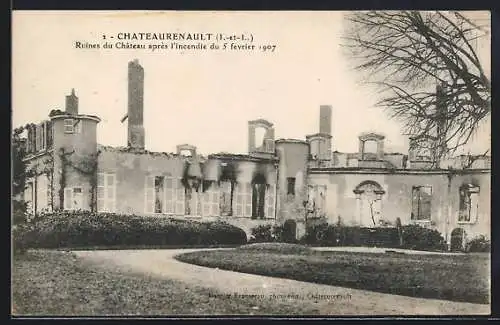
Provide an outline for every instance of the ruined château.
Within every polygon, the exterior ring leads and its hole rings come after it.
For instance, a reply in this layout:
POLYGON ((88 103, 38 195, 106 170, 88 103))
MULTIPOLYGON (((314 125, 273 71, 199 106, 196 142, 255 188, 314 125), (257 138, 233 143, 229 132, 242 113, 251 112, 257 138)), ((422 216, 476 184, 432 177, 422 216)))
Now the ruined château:
POLYGON ((61 209, 70 210, 78 209, 125 214, 168 216, 206 220, 223 220, 247 230, 259 224, 281 222, 290 219, 295 220, 298 237, 305 232, 305 221, 324 220, 333 223, 340 219, 344 224, 371 227, 392 225, 398 217, 403 224, 415 223, 436 229, 449 241, 451 232, 462 228, 469 238, 480 234, 490 237, 490 157, 480 157, 472 161, 469 156, 460 156, 436 166, 430 156, 411 148, 407 154, 385 152, 384 147, 385 136, 375 133, 366 133, 359 135, 359 152, 345 153, 333 151, 334 136, 331 129, 332 107, 325 105, 319 107, 319 131, 302 139, 276 139, 273 123, 263 119, 248 121, 248 153, 243 155, 226 153, 219 153, 201 156, 194 145, 179 144, 175 153, 149 152, 145 147, 146 130, 143 125, 144 70, 136 59, 128 64, 128 113, 124 118, 128 124, 127 146, 111 147, 98 144, 96 133, 100 117, 83 114, 79 111, 78 98, 73 90, 66 98, 65 111, 52 111, 47 121, 29 125, 26 142, 27 155, 25 159, 29 168, 35 172, 35 177, 28 179, 24 196, 32 212, 61 209), (262 141, 256 141, 256 131, 259 127, 265 131, 262 141))

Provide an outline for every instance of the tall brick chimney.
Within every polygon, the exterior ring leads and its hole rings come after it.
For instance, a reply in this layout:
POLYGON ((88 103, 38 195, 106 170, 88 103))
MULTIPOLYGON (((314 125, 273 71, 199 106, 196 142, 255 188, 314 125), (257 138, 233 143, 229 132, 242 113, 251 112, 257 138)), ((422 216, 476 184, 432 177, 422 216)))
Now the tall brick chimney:
POLYGON ((447 114, 447 110, 445 98, 446 94, 444 87, 441 85, 437 85, 436 88, 436 136, 437 140, 435 144, 434 157, 435 161, 441 160, 443 155, 446 151, 446 140, 447 114))
POLYGON ((75 91, 76 90, 72 89, 71 94, 66 96, 66 100, 65 111, 67 114, 76 115, 78 115, 78 98, 75 93, 75 91))
POLYGON ((143 113, 144 91, 144 69, 139 63, 137 59, 136 59, 128 63, 128 146, 133 148, 144 149, 145 145, 145 134, 143 124, 143 113))
POLYGON ((321 105, 320 108, 320 118, 319 133, 331 135, 331 125, 332 107, 329 105, 321 105))

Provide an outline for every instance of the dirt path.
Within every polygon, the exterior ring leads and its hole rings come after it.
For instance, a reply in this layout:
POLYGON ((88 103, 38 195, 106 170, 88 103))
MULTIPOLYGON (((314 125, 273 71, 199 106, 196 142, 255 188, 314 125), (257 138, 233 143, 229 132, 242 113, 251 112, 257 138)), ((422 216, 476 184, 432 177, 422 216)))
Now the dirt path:
POLYGON ((182 281, 188 284, 213 289, 215 294, 248 295, 248 299, 262 299, 262 297, 253 295, 264 295, 265 299, 275 299, 292 304, 309 304, 311 310, 316 310, 323 315, 420 315, 484 315, 490 313, 490 306, 486 305, 407 297, 339 287, 304 282, 235 272, 192 265, 177 261, 173 257, 178 254, 195 251, 200 249, 183 249, 181 250, 132 250, 92 251, 74 251, 76 255, 94 263, 110 265, 118 268, 122 271, 138 272, 152 276, 182 281))

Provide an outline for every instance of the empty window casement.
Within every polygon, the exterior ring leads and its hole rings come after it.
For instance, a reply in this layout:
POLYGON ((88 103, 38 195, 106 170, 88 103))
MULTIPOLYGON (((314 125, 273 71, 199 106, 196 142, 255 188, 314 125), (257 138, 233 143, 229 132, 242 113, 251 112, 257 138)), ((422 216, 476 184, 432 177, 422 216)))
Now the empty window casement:
POLYGON ((413 186, 412 191, 412 204, 411 221, 431 221, 431 212, 432 190, 432 186, 413 186))
POLYGON ((459 210, 458 221, 462 223, 472 223, 476 221, 478 216, 478 210, 479 204, 478 200, 479 196, 479 187, 471 185, 463 185, 459 190, 459 210))
POLYGON ((64 190, 64 210, 82 210, 83 208, 83 191, 81 187, 66 187, 64 190))
POLYGON ((36 212, 46 211, 50 210, 50 196, 51 192, 50 185, 50 180, 46 174, 37 176, 35 184, 36 186, 36 212))
POLYGON ((47 138, 48 128, 47 123, 43 123, 35 127, 35 151, 45 150, 47 147, 47 138))
POLYGON ((273 139, 265 139, 264 142, 265 151, 268 152, 273 153, 275 150, 275 143, 273 139))
POLYGON ((145 212, 148 214, 174 214, 183 215, 185 212, 185 189, 180 178, 175 178, 167 176, 151 176, 146 176, 145 189, 145 212))
POLYGON ((287 195, 295 195, 295 188, 296 178, 294 177, 288 177, 287 180, 287 195))

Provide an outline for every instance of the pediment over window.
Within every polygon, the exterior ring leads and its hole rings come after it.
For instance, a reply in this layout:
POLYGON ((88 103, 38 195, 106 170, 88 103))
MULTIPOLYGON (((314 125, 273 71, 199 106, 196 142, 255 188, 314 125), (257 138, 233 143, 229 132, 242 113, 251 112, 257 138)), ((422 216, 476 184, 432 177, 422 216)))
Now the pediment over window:
POLYGON ((381 194, 379 195, 385 194, 385 191, 381 185, 374 181, 368 180, 362 182, 358 185, 356 187, 353 191, 355 194, 359 194, 363 193, 368 190, 368 191, 372 191, 376 194, 381 194))
POLYGON ((460 188, 461 190, 465 190, 471 193, 475 193, 479 192, 480 188, 479 186, 472 184, 463 184, 460 188))

